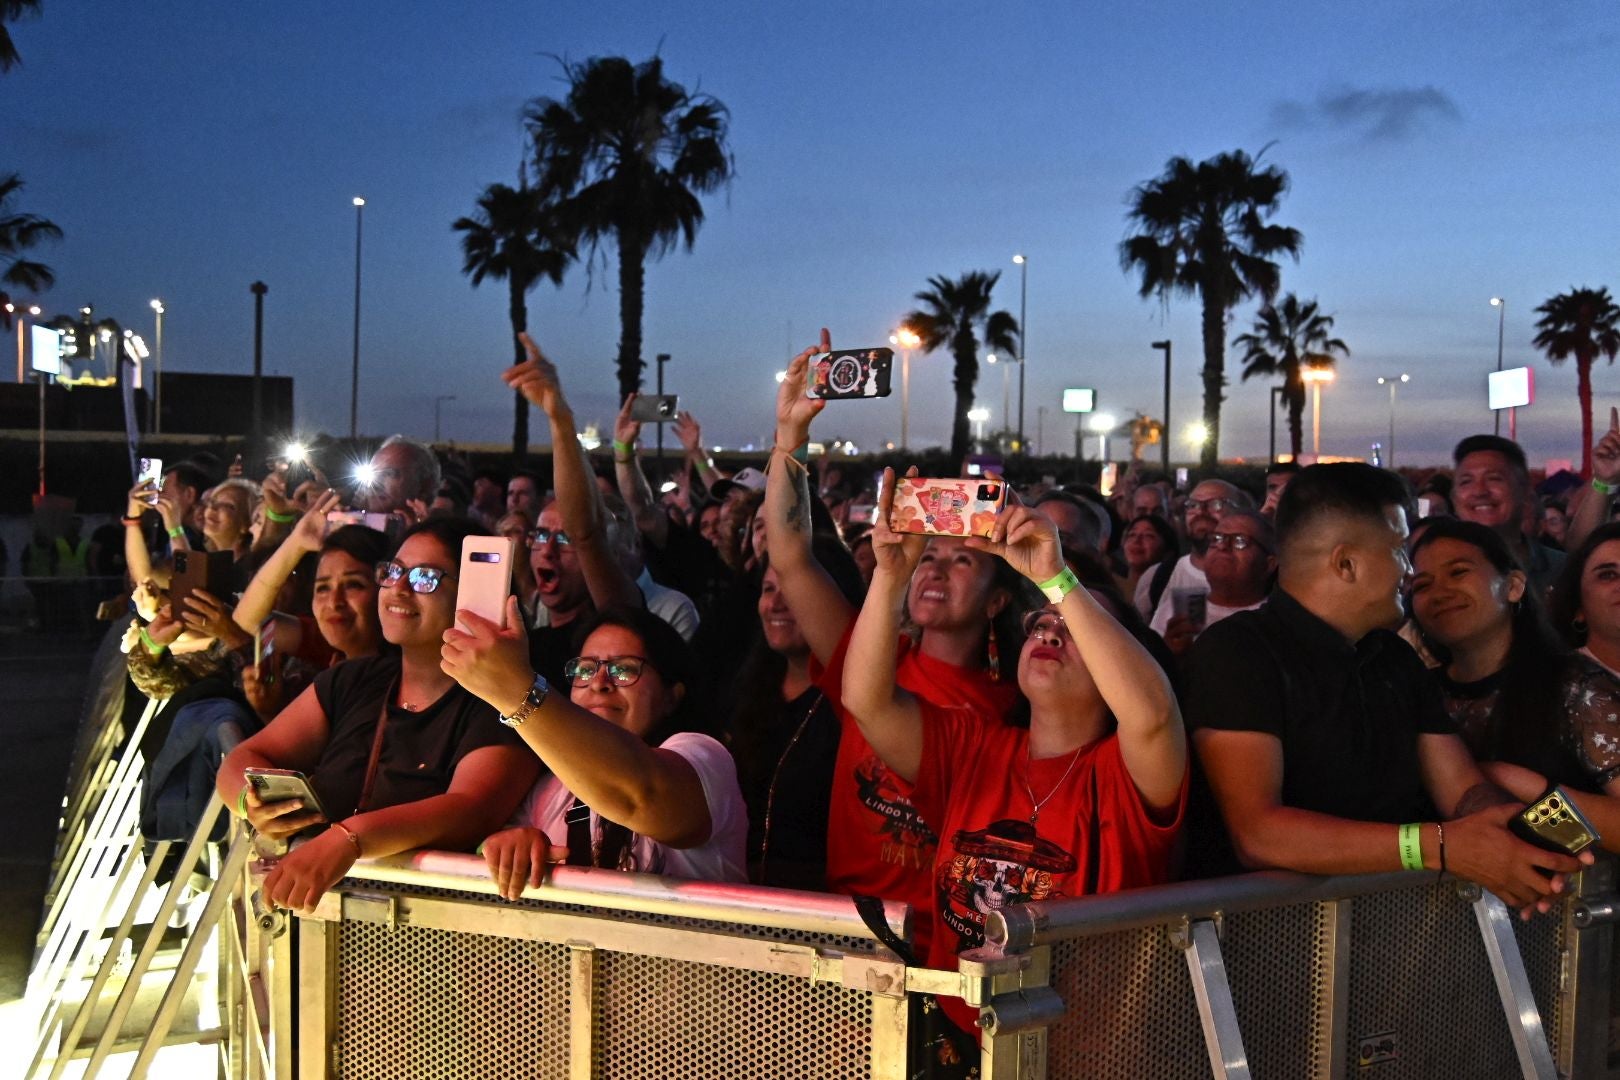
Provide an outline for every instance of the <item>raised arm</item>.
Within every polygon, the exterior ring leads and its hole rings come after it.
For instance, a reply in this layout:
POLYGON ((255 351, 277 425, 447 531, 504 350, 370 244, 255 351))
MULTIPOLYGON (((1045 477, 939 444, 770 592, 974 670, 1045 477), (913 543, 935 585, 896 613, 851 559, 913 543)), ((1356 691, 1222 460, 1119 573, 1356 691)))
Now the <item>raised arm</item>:
POLYGON ((128 574, 135 585, 142 585, 152 580, 152 565, 141 521, 143 514, 153 506, 146 499, 157 491, 152 483, 144 482, 136 485, 129 491, 123 520, 125 557, 128 574))
POLYGON ((638 394, 633 393, 627 396, 615 420, 612 446, 617 487, 632 515, 639 531, 652 547, 662 550, 668 542, 669 517, 658 504, 640 463, 637 443, 642 423, 632 418, 631 411, 638 394))
POLYGON ((574 415, 562 392, 557 370, 526 333, 519 336, 529 358, 524 363, 513 367, 503 374, 503 380, 546 414, 550 426, 553 461, 553 482, 559 513, 578 558, 593 603, 599 610, 621 604, 639 607, 643 605, 641 594, 608 546, 603 512, 590 464, 577 438, 574 415))
POLYGON ((320 496, 255 574, 244 591, 233 613, 233 620, 245 633, 254 633, 271 613, 277 596, 286 581, 306 554, 320 550, 325 537, 326 513, 339 507, 340 498, 337 492, 329 489, 320 496))
POLYGON ((676 436, 683 446, 686 465, 695 473, 707 492, 721 479, 703 446, 700 424, 689 411, 681 411, 672 426, 676 436))
POLYGON ((1593 484, 1581 492, 1581 497, 1569 524, 1565 541, 1565 550, 1573 551, 1595 530, 1610 520, 1615 497, 1615 488, 1620 488, 1620 408, 1611 407, 1609 428, 1594 447, 1592 456, 1593 484), (1598 483, 1612 490, 1606 491, 1598 489, 1598 483))
POLYGON ((888 767, 908 782, 914 782, 919 774, 923 750, 923 729, 921 711, 915 696, 898 686, 895 679, 901 615, 909 583, 926 546, 926 537, 896 533, 888 527, 895 487, 893 469, 885 469, 871 536, 877 565, 849 642, 849 655, 860 659, 844 665, 843 704, 857 720, 863 736, 888 767))
MULTIPOLYGON (((571 703, 564 685, 552 688, 542 705, 515 730, 565 787, 600 815, 652 840, 674 847, 694 847, 707 841, 713 828, 702 784, 694 768, 676 753, 647 745, 639 736, 571 703)), ((534 681, 525 632, 513 598, 509 598, 505 628, 499 627, 469 611, 457 611, 457 625, 445 633, 442 666, 462 686, 506 715, 516 713, 534 681)))
MULTIPOLYGON (((804 397, 808 360, 817 350, 808 348, 790 363, 777 396, 775 442, 768 465, 765 505, 767 553, 785 598, 818 662, 827 663, 857 612, 812 554, 809 472, 795 454, 808 443, 811 419, 826 405, 824 401, 804 397)), ((830 350, 830 334, 823 328, 820 351, 830 350)))

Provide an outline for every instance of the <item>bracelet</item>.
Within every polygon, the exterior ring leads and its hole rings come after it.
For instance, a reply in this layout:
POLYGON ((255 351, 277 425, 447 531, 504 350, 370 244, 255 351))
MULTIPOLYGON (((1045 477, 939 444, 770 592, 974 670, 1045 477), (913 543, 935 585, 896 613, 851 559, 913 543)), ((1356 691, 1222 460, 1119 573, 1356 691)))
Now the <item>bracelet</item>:
POLYGON ((330 827, 343 833, 349 842, 354 846, 357 858, 363 856, 363 851, 359 837, 349 828, 341 822, 333 822, 330 827))
POLYGON ((1445 847, 1445 840, 1443 823, 1437 821, 1436 825, 1438 833, 1439 845, 1439 861, 1440 865, 1437 874, 1437 878, 1443 877, 1448 871, 1446 860, 1445 847))
POLYGON ((1421 848, 1421 825, 1417 823, 1406 823, 1398 827, 1398 843, 1401 868, 1408 871, 1420 870, 1424 869, 1421 848))
POLYGON ((268 521, 279 524, 287 524, 292 523, 298 520, 299 515, 295 513, 286 513, 276 511, 266 508, 264 512, 264 516, 268 521))
POLYGON ((170 539, 180 539, 185 535, 183 526, 177 526, 166 531, 170 539))
POLYGON ((246 801, 250 785, 244 784, 239 795, 236 808, 239 816, 245 820, 247 817, 247 810, 246 801))
POLYGON ((627 460, 634 457, 635 451, 635 445, 616 439, 612 439, 611 445, 616 461, 621 460, 621 456, 627 460))
POLYGON ((1592 488, 1597 492, 1603 495, 1612 495, 1620 490, 1620 485, 1612 484, 1595 477, 1591 481, 1592 488))
POLYGON ((120 520, 125 527, 139 527, 142 523, 142 517, 138 516, 123 516, 120 520))
POLYGON ((160 657, 168 647, 155 642, 150 636, 145 626, 139 628, 139 635, 149 652, 151 656, 155 658, 160 657))
POLYGON ((1071 592, 1080 586, 1080 581, 1072 569, 1065 565, 1061 571, 1048 580, 1037 585, 1039 589, 1051 603, 1059 603, 1071 592))

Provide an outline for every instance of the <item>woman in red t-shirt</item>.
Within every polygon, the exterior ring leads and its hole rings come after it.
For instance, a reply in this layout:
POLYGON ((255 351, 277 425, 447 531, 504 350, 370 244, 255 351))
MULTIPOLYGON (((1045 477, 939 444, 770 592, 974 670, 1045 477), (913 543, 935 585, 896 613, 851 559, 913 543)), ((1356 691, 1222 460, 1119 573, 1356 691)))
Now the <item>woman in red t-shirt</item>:
MULTIPOLYGON (((1008 904, 1118 890, 1166 881, 1186 799, 1188 762, 1183 723, 1167 678, 1146 650, 1089 595, 1063 561, 1057 530, 1048 519, 1022 505, 1009 505, 990 539, 969 539, 976 550, 1000 556, 1039 587, 1051 603, 1027 616, 1016 681, 1029 703, 1029 728, 980 723, 969 708, 931 704, 897 685, 893 676, 896 634, 902 601, 925 542, 920 536, 896 534, 886 526, 894 476, 888 470, 873 535, 877 567, 848 648, 864 662, 844 667, 844 699, 870 745, 899 777, 914 785, 911 798, 923 816, 938 826, 940 841, 932 874, 934 928, 928 966, 953 969, 955 954, 983 943, 984 918, 1008 904)), ((975 1013, 958 999, 941 999, 948 1015, 970 1029, 975 1013)))

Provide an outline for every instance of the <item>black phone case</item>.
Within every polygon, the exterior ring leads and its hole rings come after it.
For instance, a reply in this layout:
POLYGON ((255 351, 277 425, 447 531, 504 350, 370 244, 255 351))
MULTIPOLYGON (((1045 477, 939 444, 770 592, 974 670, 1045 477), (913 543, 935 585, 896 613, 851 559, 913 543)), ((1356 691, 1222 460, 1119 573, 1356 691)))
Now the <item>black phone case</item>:
POLYGON ((807 396, 828 400, 846 400, 890 396, 892 388, 893 350, 886 348, 869 348, 852 350, 836 350, 822 358, 813 359, 808 375, 807 396), (825 380, 817 377, 817 366, 824 363, 830 369, 825 380))

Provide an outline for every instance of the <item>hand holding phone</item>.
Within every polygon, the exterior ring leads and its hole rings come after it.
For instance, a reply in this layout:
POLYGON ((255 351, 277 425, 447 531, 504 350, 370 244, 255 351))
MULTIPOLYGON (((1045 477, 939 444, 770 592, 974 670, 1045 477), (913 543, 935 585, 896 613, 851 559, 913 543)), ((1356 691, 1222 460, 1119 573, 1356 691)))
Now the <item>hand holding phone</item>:
POLYGON ((1574 856, 1602 839, 1596 828, 1559 785, 1554 784, 1509 821, 1509 829, 1521 839, 1544 850, 1574 856))
POLYGON ((664 423, 676 421, 678 413, 678 396, 673 394, 637 394, 630 404, 629 418, 638 422, 664 423))
POLYGON ((306 776, 299 771, 264 767, 249 767, 243 771, 250 793, 246 801, 249 822, 260 835, 255 838, 255 847, 264 857, 276 857, 285 853, 286 842, 297 834, 327 821, 327 816, 306 776))
POLYGON ((463 542, 457 597, 457 609, 471 611, 499 627, 504 625, 506 603, 512 581, 512 566, 515 544, 510 538, 490 536, 468 536, 463 542))
POLYGON ((880 348, 832 351, 810 357, 805 392, 806 397, 826 400, 883 397, 891 394, 892 349, 880 348))
POLYGON ((1000 481, 968 478, 938 479, 903 477, 897 482, 889 524, 893 531, 936 536, 978 536, 988 539, 993 535, 997 519, 1007 504, 1007 486, 1000 481))

